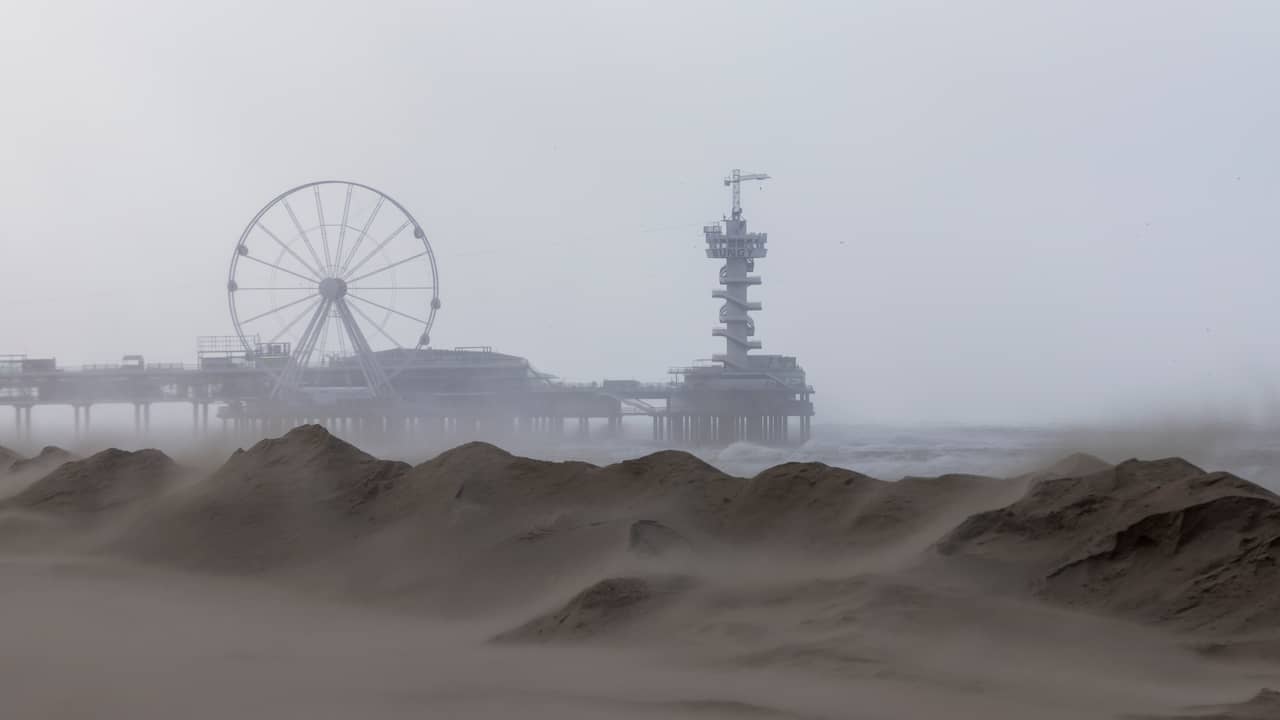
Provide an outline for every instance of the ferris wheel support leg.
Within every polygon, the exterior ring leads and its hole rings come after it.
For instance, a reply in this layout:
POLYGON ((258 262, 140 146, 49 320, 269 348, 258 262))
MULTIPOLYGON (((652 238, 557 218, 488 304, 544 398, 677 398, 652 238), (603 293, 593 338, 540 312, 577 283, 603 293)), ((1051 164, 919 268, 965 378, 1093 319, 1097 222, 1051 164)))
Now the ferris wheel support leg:
POLYGON ((324 325, 323 320, 327 315, 333 301, 328 298, 324 298, 309 322, 298 345, 294 350, 289 362, 278 378, 271 392, 271 397, 278 397, 282 390, 296 388, 300 383, 302 373, 306 366, 318 340, 320 331, 324 325))
POLYGON ((394 395, 389 379, 360 328, 350 308, 344 299, 338 298, 332 302, 337 310, 343 326, 356 351, 357 361, 372 393, 376 397, 389 397, 394 395))

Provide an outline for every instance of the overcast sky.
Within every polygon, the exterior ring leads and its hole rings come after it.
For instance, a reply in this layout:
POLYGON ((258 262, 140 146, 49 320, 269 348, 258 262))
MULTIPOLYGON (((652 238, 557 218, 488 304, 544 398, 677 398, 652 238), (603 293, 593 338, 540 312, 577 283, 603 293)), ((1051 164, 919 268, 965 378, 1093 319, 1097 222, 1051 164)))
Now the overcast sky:
POLYGON ((159 361, 193 361, 196 335, 230 334, 225 288, 227 266, 241 230, 262 205, 286 188, 323 177, 355 180, 387 191, 421 220, 439 260, 442 305, 433 336, 436 347, 489 344, 570 380, 665 379, 666 369, 716 353, 716 264, 703 256, 700 226, 726 212, 730 196, 719 180, 733 168, 769 172, 773 181, 743 188, 751 229, 770 232, 770 256, 758 264, 762 352, 797 355, 817 388, 820 420, 863 421, 1049 422, 1178 408, 1257 416, 1279 395, 1280 139, 1280 4, 1268 1, 738 2, 38 2, 10 0, 0 5, 0 352, 54 355, 64 364, 117 361, 128 352, 159 361))

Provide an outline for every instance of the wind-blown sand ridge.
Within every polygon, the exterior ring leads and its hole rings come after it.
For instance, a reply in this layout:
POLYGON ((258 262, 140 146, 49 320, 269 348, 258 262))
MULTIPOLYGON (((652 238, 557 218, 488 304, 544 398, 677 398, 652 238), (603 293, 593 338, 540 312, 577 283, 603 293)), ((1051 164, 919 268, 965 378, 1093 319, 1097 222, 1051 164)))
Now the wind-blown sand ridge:
MULTIPOLYGON (((1177 458, 1109 464, 1081 454, 1016 479, 955 475, 886 481, 818 463, 786 463, 745 479, 728 475, 684 452, 664 451, 609 466, 523 459, 491 445, 469 442, 416 466, 376 458, 311 425, 234 453, 222 466, 203 476, 156 451, 107 451, 56 466, 0 501, 0 571, 57 601, 26 608, 27 621, 49 625, 58 652, 42 663, 70 663, 79 646, 57 630, 63 580, 39 567, 99 567, 113 579, 74 579, 116 594, 153 586, 150 578, 173 577, 176 587, 203 587, 258 617, 257 590, 219 590, 245 581, 295 608, 299 630, 317 602, 334 604, 349 627, 451 628, 448 643, 402 646, 429 664, 449 655, 521 664, 544 656, 571 666, 580 657, 632 657, 634 676, 571 689, 540 671, 489 680, 453 706, 436 690, 413 703, 411 686, 367 700, 370 715, 434 711, 465 717, 504 717, 521 705, 510 693, 549 692, 556 717, 587 716, 742 717, 1069 717, 1176 716, 1227 703, 1220 716, 1244 718, 1273 699, 1264 688, 1280 685, 1280 663, 1266 657, 1280 617, 1275 545, 1280 542, 1280 497, 1233 475, 1205 471, 1177 458), (677 666, 703 682, 686 686, 656 669, 677 666)), ((153 712, 146 704, 118 699, 98 708, 106 716, 153 712)), ((22 710, 47 710, 56 698, 29 687, 22 710)), ((203 652, 167 638, 151 639, 165 653, 203 652)), ((163 613, 203 612, 182 602, 163 613)), ((32 661, 17 644, 10 662, 32 661)), ((263 679, 286 668, 273 662, 263 679)), ((342 643, 316 653, 344 652, 342 643)))

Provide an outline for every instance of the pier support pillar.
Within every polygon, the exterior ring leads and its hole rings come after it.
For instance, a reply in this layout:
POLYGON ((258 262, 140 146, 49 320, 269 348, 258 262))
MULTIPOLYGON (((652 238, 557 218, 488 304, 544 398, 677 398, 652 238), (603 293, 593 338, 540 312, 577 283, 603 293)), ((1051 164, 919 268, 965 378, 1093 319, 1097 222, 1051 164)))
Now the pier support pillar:
POLYGON ((30 441, 32 436, 31 406, 15 406, 15 431, 19 440, 30 441))

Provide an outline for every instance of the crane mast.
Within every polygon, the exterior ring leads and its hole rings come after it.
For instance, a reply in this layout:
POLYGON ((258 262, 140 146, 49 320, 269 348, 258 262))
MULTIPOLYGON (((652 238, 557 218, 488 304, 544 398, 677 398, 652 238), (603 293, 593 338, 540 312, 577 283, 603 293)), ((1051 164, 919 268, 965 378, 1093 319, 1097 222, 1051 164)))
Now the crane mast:
POLYGON ((760 181, 770 179, 770 175, 763 173, 754 173, 743 175, 739 169, 734 169, 731 176, 724 179, 724 185, 727 187, 732 187, 732 220, 740 220, 742 212, 740 200, 740 186, 742 182, 755 180, 760 181))

